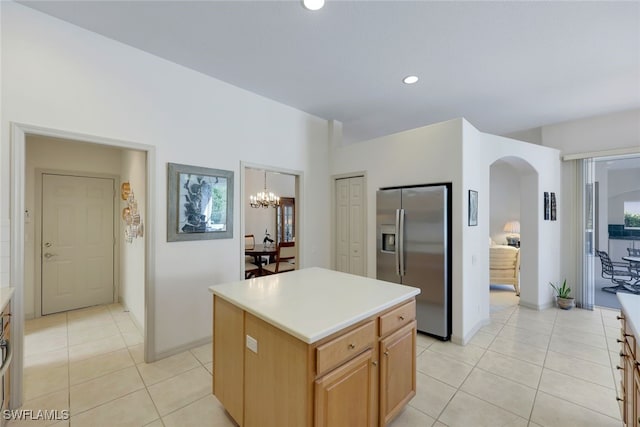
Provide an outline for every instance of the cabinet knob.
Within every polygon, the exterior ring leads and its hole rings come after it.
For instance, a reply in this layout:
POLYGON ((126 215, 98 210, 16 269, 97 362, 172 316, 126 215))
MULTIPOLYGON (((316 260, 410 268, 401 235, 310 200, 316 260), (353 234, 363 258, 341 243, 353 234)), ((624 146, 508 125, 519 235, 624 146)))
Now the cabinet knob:
POLYGON ((402 321, 406 320, 405 319, 405 317, 403 316, 399 316, 399 319, 402 321))
POLYGON ((373 366, 377 366, 378 364, 378 362, 376 361, 374 361, 372 362, 373 366))
POLYGON ((389 354, 388 350, 387 352, 386 350, 384 353, 385 356, 388 356, 389 354))
POLYGON ((624 341, 620 339, 616 339, 617 342, 619 343, 623 343, 624 341))
POLYGON ((619 354, 620 357, 626 357, 626 354, 625 353, 621 351, 619 354))
POLYGON ((616 316, 616 319, 618 320, 622 320, 625 318, 622 316, 616 316))
POLYGON ((616 366, 616 369, 620 370, 624 370, 624 368, 620 366, 616 366))
POLYGON ((623 398, 617 397, 616 396, 616 400, 620 402, 622 402, 625 400, 623 398))
POLYGON ((352 343, 351 342, 348 346, 348 348, 352 350, 355 349, 355 345, 352 343))

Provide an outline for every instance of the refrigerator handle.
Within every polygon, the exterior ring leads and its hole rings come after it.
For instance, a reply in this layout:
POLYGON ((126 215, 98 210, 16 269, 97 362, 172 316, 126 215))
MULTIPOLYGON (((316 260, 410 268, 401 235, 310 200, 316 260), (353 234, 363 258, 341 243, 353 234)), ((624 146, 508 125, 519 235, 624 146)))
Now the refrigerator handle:
POLYGON ((397 236, 397 239, 399 239, 399 245, 397 253, 398 253, 399 265, 399 275, 404 277, 405 273, 405 260, 404 241, 404 237, 405 209, 399 209, 399 228, 397 236))
POLYGON ((395 252, 395 260, 396 274, 401 277, 400 258, 401 258, 400 253, 401 252, 400 245, 401 240, 400 239, 400 213, 401 209, 396 209, 395 228, 395 240, 396 245, 395 252))

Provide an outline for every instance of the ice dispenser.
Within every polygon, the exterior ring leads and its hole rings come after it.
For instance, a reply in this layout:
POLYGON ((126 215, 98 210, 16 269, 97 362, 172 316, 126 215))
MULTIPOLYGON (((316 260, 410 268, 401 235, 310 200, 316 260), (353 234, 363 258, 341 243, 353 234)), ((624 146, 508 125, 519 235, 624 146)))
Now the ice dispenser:
POLYGON ((381 225, 382 248, 382 252, 392 253, 396 253, 396 229, 394 225, 381 225))

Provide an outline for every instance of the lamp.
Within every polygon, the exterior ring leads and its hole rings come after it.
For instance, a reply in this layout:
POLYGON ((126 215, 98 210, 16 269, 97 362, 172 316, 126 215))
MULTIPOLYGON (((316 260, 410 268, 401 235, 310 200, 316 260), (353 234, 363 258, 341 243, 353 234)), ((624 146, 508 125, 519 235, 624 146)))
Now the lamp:
POLYGON ((508 244, 512 246, 519 246, 519 242, 520 238, 519 234, 520 232, 520 225, 519 221, 510 221, 506 223, 503 229, 505 232, 510 233, 506 237, 508 244))
POLYGON ((274 193, 267 190, 266 171, 265 169, 264 174, 264 191, 259 192, 255 195, 250 195, 250 206, 253 208, 262 208, 275 207, 279 206, 280 202, 280 197, 276 196, 274 193))

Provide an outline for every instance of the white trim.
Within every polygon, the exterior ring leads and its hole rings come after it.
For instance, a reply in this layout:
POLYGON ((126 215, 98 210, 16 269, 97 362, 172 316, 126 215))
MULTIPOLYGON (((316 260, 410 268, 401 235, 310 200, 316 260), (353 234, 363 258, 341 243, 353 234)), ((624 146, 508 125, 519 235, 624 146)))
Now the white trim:
POLYGON ((633 154, 640 154, 640 148, 631 147, 633 148, 627 148, 608 150, 591 152, 571 154, 565 155, 562 159, 563 161, 578 160, 589 158, 602 157, 617 156, 633 154))
POLYGON ((23 370, 24 336, 24 228, 23 214, 25 205, 24 193, 25 187, 26 134, 45 136, 98 144, 146 152, 147 189, 146 194, 146 207, 147 211, 145 241, 145 302, 144 357, 146 362, 156 361, 155 346, 155 241, 154 225, 155 215, 154 201, 155 197, 156 161, 155 146, 66 131, 19 123, 10 122, 11 140, 11 192, 10 196, 11 244, 11 283, 15 290, 12 305, 13 316, 11 333, 13 338, 12 343, 17 356, 12 363, 11 372, 11 409, 22 406, 23 400, 23 370))
POLYGON ((205 338, 190 342, 170 349, 161 353, 156 354, 157 360, 163 359, 201 346, 206 345, 212 345, 213 335, 205 338))
POLYGON ((473 338, 477 332, 485 326, 489 325, 491 322, 491 318, 486 318, 479 322, 472 330, 467 333, 465 337, 461 338, 453 333, 451 336, 451 342, 458 345, 464 346, 468 344, 473 338))

